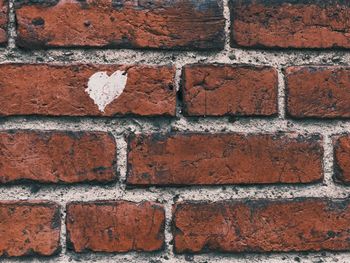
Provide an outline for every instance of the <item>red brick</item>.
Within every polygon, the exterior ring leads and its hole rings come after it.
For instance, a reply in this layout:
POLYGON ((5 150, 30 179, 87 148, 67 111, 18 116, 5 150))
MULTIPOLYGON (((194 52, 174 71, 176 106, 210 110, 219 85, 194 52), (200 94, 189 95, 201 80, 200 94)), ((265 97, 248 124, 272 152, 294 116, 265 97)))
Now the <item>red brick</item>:
POLYGON ((319 251, 324 250, 337 251, 350 250, 350 208, 348 200, 339 200, 333 201, 317 199, 299 199, 295 200, 285 200, 273 201, 269 200, 245 201, 227 201, 212 203, 180 203, 174 207, 174 215, 173 227, 175 246, 175 251, 179 253, 219 252, 280 252, 303 251, 319 251))
POLYGON ((0 201, 0 256, 14 257, 19 256, 38 255, 47 256, 52 255, 58 252, 60 248, 60 217, 59 206, 55 204, 41 201, 0 201))
POLYGON ((115 181, 115 167, 114 169, 116 151, 115 140, 110 134, 99 132, 47 132, 25 131, 1 131, 0 136, 0 183, 6 183, 20 181, 34 181, 46 183, 71 183, 93 181, 100 182, 115 181))
POLYGON ((256 135, 234 134, 154 134, 152 135, 139 135, 133 136, 129 139, 128 154, 128 168, 127 183, 133 185, 211 185, 234 184, 260 184, 283 183, 309 183, 319 181, 323 178, 322 164, 323 149, 318 135, 306 137, 293 135, 279 134, 274 135, 270 134, 256 135))
POLYGON ((287 101, 287 112, 289 116, 297 118, 313 117, 320 118, 350 118, 350 91, 349 87, 350 83, 350 68, 336 67, 311 67, 305 66, 303 67, 291 67, 286 69, 287 101))
POLYGON ((140 251, 156 251, 162 249, 164 244, 164 235, 165 213, 163 208, 157 204, 148 202, 134 203, 126 201, 109 202, 99 201, 101 202, 72 203, 67 206, 67 216, 68 246, 76 252, 92 251, 97 252, 117 252, 140 251))
POLYGON ((105 116, 124 115, 128 114, 144 116, 157 115, 175 115, 176 101, 176 91, 174 88, 174 82, 175 68, 167 66, 130 66, 108 65, 80 65, 26 64, 4 64, 0 66, 0 88, 1 92, 0 103, 0 115, 40 115, 63 116, 105 116), (104 108, 104 112, 100 111, 94 100, 90 98, 89 94, 85 91, 90 77, 97 72, 106 72, 109 76, 118 70, 127 71, 127 81, 126 86, 122 94, 104 108))
POLYGON ((8 0, 0 0, 0 45, 7 43, 7 32, 8 14, 8 0))
POLYGON ((334 177, 336 181, 342 183, 346 184, 350 184, 350 135, 347 134, 339 136, 335 136, 333 139, 334 151, 334 177))
POLYGON ((156 48, 163 49, 213 49, 224 48, 224 20, 221 0, 194 1, 190 0, 161 1, 157 0, 143 1, 124 0, 118 1, 107 0, 73 1, 54 0, 49 2, 24 0, 19 0, 15 6, 18 25, 17 35, 18 33, 17 44, 22 47, 29 48, 56 47, 75 47, 79 46, 94 47, 156 48))
POLYGON ((230 0, 231 5, 232 25, 232 41, 234 45, 249 47, 288 48, 350 48, 350 20, 348 19, 350 14, 349 2, 341 0, 326 0, 322 1, 316 0, 307 1, 283 0, 285 1, 273 0, 269 1, 263 0, 230 0))
POLYGON ((276 69, 269 67, 229 65, 192 65, 184 67, 184 92, 185 114, 192 116, 200 116, 207 115, 212 116, 235 115, 245 115, 268 116, 277 114, 278 79, 276 69))

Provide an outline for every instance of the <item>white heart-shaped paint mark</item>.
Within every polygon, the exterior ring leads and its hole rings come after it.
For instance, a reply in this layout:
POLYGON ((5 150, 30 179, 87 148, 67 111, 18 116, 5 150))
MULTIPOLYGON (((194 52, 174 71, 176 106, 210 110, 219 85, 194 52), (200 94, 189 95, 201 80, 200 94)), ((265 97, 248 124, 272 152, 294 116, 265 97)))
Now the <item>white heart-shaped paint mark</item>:
POLYGON ((109 104, 121 95, 126 86, 127 80, 127 73, 123 71, 119 71, 114 72, 111 76, 108 76, 107 72, 96 72, 90 77, 88 82, 88 86, 85 90, 89 95, 94 102, 98 107, 101 112, 104 112, 105 108, 109 104))

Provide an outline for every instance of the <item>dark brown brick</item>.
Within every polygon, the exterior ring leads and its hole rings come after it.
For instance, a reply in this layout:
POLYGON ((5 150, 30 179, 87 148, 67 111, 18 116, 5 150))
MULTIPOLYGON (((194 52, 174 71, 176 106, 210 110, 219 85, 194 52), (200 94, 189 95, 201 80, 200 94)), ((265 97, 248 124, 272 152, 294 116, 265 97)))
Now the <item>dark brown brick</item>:
POLYGON ((131 185, 211 185, 234 184, 261 184, 284 183, 309 183, 319 181, 323 178, 322 163, 323 150, 318 136, 303 137, 294 135, 268 134, 254 135, 238 134, 153 134, 151 135, 139 135, 133 136, 129 139, 128 154, 128 166, 127 183, 131 185))
POLYGON ((173 214, 174 218, 173 227, 175 246, 175 251, 179 253, 228 252, 281 252, 304 251, 320 251, 324 250, 335 251, 350 251, 350 208, 348 200, 297 199, 298 200, 285 200, 273 201, 269 200, 245 201, 227 201, 212 203, 180 203, 175 206, 173 214))
POLYGON ((185 113, 190 116, 201 116, 205 115, 210 116, 238 115, 259 116, 269 116, 277 114, 278 77, 275 69, 270 67, 227 65, 191 65, 184 68, 184 92, 185 113))
POLYGON ((67 218, 68 244, 70 248, 77 252, 82 252, 87 250, 98 252, 117 252, 140 251, 156 251, 162 249, 164 244, 164 235, 165 213, 163 208, 157 204, 148 202, 134 203, 125 201, 109 202, 99 201, 101 202, 72 203, 67 206, 67 218))
POLYGON ((47 183, 71 183, 91 181, 102 182, 114 181, 116 172, 114 167, 116 156, 116 147, 114 138, 110 134, 101 132, 57 132, 21 131, 4 131, 0 132, 0 183, 6 183, 20 181, 33 181, 47 183))

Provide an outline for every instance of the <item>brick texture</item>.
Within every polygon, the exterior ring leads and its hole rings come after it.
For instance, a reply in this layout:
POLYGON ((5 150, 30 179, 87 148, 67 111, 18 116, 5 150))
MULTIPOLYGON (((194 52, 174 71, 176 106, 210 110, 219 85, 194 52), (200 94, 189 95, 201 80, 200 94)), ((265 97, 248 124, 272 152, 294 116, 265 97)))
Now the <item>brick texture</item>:
POLYGON ((175 205, 173 214, 174 218, 173 225, 175 251, 179 253, 195 253, 215 251, 228 252, 279 252, 302 251, 317 251, 324 250, 337 251, 350 250, 350 230, 349 226, 350 218, 350 210, 349 201, 332 201, 317 199, 298 199, 300 200, 271 201, 267 200, 249 201, 231 201, 212 203, 182 203, 175 205))
POLYGON ((166 1, 160 0, 142 1, 124 0, 120 1, 104 0, 78 1, 68 1, 60 0, 44 1, 16 0, 16 15, 18 24, 17 33, 17 44, 22 47, 29 48, 56 47, 74 47, 78 46, 95 47, 112 47, 174 49, 214 49, 223 48, 224 42, 224 22, 221 0, 210 0, 202 1, 184 0, 166 1))
POLYGON ((0 261, 97 262, 147 262, 151 263, 188 261, 218 263, 231 261, 272 262, 350 262, 350 0, 0 0, 0 261))
POLYGON ((259 184, 282 183, 309 183, 318 181, 323 178, 322 165, 322 159, 323 151, 319 136, 315 135, 310 137, 281 135, 208 134, 155 134, 151 135, 139 135, 133 136, 129 139, 128 166, 127 183, 133 185, 210 185, 233 184, 259 184))
POLYGON ((101 202, 71 203, 67 206, 67 218, 68 244, 70 248, 77 252, 82 252, 88 250, 98 252, 117 252, 140 251, 156 251, 162 249, 164 242, 164 235, 165 213, 162 207, 154 203, 147 202, 135 203, 124 201, 112 202, 101 202))
POLYGON ((248 47, 285 48, 350 48, 350 22, 348 18, 350 10, 349 2, 341 0, 327 0, 323 1, 317 0, 285 0, 281 1, 277 0, 230 0, 231 5, 232 29, 232 43, 236 45, 248 47))
POLYGON ((47 183, 71 183, 92 181, 99 182, 115 181, 115 157, 116 147, 114 138, 110 134, 99 132, 47 132, 25 131, 1 131, 0 136, 0 183, 6 183, 20 181, 33 181, 47 183))
POLYGON ((318 118, 350 118, 350 89, 348 88, 350 84, 350 68, 336 67, 314 67, 303 66, 305 67, 290 67, 286 69, 287 101, 287 112, 289 116, 297 118, 315 117, 318 118))
POLYGON ((184 96, 185 110, 186 114, 192 116, 205 116, 244 115, 271 116, 277 114, 277 97, 278 81, 277 72, 274 68, 268 67, 242 66, 220 65, 207 65, 199 64, 195 65, 186 66, 184 70, 184 88, 183 92, 184 96))
POLYGON ((26 201, 8 202, 0 201, 0 256, 11 257, 36 255, 47 256, 52 255, 58 252, 60 248, 60 214, 58 205, 53 203, 38 201, 33 202, 26 201))
POLYGON ((176 92, 174 88, 174 68, 170 66, 129 66, 107 65, 65 65, 33 64, 2 64, 0 68, 0 90, 2 95, 0 99, 0 115, 39 115, 62 116, 99 116, 132 115, 150 116, 157 115, 174 115, 176 104, 176 92), (107 105, 102 112, 86 91, 90 77, 99 72, 107 72, 108 77, 118 70, 126 72, 127 76, 126 86, 122 94, 107 105))
POLYGON ((350 184, 350 136, 347 134, 339 136, 335 136, 333 139, 334 153, 334 170, 335 180, 339 182, 340 183, 350 184))
POLYGON ((0 45, 5 45, 3 44, 7 43, 7 32, 8 14, 8 0, 0 0, 0 45))

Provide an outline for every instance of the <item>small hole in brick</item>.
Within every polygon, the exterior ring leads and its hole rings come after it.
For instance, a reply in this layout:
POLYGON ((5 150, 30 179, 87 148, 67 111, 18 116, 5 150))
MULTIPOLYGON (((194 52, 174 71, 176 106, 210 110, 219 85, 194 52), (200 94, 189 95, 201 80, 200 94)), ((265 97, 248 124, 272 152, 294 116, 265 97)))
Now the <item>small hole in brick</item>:
POLYGON ((84 25, 85 27, 89 27, 91 24, 92 23, 88 20, 86 20, 85 22, 84 20, 84 25))
POLYGON ((171 91, 175 90, 174 89, 174 85, 171 83, 168 84, 168 89, 171 91))
POLYGON ((36 26, 43 26, 45 23, 44 19, 43 19, 40 17, 36 18, 35 17, 32 21, 32 24, 36 26))

